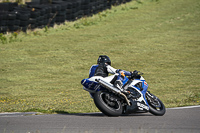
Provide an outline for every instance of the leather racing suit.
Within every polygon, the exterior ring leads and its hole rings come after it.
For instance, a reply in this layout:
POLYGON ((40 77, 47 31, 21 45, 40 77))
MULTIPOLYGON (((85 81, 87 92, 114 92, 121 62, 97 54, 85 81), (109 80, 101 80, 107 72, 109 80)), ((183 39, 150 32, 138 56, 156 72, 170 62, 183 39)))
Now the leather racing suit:
POLYGON ((106 63, 102 63, 98 65, 93 65, 90 69, 89 74, 89 78, 93 76, 98 76, 107 77, 109 73, 114 74, 118 73, 118 75, 116 81, 115 80, 114 86, 115 86, 122 91, 123 82, 122 84, 122 82, 124 78, 124 76, 131 76, 131 73, 127 71, 119 69, 116 69, 106 63))

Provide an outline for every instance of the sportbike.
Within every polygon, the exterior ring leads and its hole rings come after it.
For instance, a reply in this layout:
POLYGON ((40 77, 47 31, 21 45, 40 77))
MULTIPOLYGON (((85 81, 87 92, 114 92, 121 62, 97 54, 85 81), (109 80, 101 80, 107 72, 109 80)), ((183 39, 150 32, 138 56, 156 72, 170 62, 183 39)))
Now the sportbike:
POLYGON ((160 116, 164 115, 166 110, 164 105, 160 99, 148 91, 147 92, 148 86, 148 85, 144 78, 140 75, 144 74, 139 71, 135 71, 136 74, 134 76, 124 77, 123 84, 123 89, 127 91, 125 93, 116 88, 113 84, 116 80, 117 78, 117 74, 109 76, 104 78, 100 76, 94 76, 90 78, 84 79, 81 82, 82 85, 84 90, 88 91, 93 99, 96 106, 101 112, 108 116, 119 116, 123 114, 129 114, 137 112, 149 112, 155 115, 160 116))

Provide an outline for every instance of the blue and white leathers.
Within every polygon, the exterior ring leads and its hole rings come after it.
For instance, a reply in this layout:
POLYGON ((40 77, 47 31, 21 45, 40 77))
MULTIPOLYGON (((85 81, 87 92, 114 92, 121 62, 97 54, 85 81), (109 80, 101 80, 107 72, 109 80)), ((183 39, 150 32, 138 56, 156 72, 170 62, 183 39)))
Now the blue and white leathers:
MULTIPOLYGON (((89 71, 89 78, 93 76, 94 76, 96 68, 99 66, 97 65, 92 65, 89 71)), ((109 65, 106 65, 106 66, 108 73, 115 74, 117 70, 117 69, 114 68, 109 65)))
MULTIPOLYGON (((89 78, 93 77, 95 73, 96 68, 97 70, 98 65, 92 65, 89 71, 89 78)), ((106 66, 108 73, 115 74, 117 70, 117 69, 114 68, 109 65, 106 65, 106 66)), ((92 93, 90 89, 90 91, 88 90, 86 90, 88 89, 83 86, 83 89, 91 93, 90 94, 91 98, 93 98, 93 90, 92 93)), ((101 76, 97 76, 100 77, 101 79, 101 76)), ((95 87, 95 89, 96 89, 96 88, 95 87)))
MULTIPOLYGON (((126 76, 131 76, 131 73, 127 71, 113 68, 112 66, 105 64, 107 65, 105 65, 108 72, 108 73, 112 74, 116 74, 114 75, 117 76, 117 80, 118 80, 122 81, 123 85, 128 81, 128 78, 122 78, 121 73, 120 75, 120 71, 123 71, 126 76)), ((95 74, 96 68, 97 70, 98 65, 92 65, 89 71, 89 78, 93 77, 95 74)), ((90 93, 90 95, 93 99, 93 94, 90 93)), ((84 86, 83 89, 85 89, 84 86)))

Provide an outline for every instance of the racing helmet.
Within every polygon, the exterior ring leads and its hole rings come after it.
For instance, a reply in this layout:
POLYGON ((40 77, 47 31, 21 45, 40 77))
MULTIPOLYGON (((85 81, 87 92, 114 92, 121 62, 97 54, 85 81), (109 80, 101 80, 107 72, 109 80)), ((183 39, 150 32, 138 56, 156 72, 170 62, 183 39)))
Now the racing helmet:
POLYGON ((111 61, 109 57, 106 55, 100 55, 97 61, 97 64, 106 63, 109 65, 111 65, 111 61))

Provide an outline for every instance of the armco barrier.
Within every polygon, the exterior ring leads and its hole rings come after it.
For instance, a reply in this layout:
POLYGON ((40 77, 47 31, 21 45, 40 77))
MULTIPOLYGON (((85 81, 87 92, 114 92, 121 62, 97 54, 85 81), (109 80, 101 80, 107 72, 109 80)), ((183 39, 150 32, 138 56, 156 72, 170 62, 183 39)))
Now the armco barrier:
POLYGON ((59 24, 63 23, 67 20, 68 21, 74 21, 84 16, 90 16, 97 13, 107 9, 111 9, 112 4, 113 5, 119 5, 123 3, 129 2, 132 0, 52 0, 51 4, 46 3, 36 4, 32 2, 28 2, 24 5, 23 6, 19 5, 16 3, 0 3, 0 33, 13 32, 19 30, 24 31, 24 32, 28 29, 42 28, 46 26, 54 26, 54 24, 59 24))

